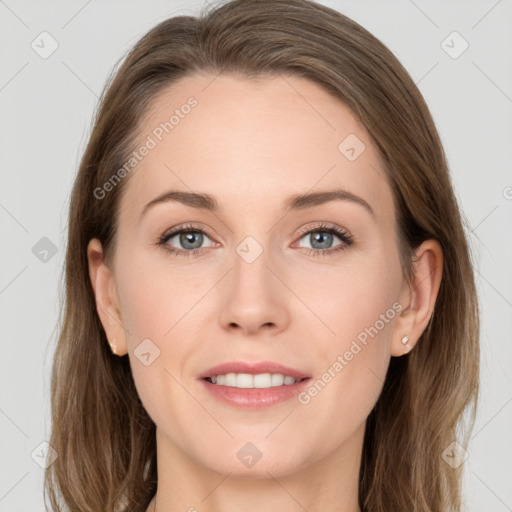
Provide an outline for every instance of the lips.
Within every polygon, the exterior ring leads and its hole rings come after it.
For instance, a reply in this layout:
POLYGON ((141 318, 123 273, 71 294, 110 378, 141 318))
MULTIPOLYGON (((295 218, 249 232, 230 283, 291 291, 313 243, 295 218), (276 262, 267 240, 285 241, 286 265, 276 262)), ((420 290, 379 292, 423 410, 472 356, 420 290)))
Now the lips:
POLYGON ((300 370, 269 361, 255 363, 239 362, 230 362, 217 365, 201 373, 198 379, 203 389, 211 396, 220 402, 236 408, 248 410, 260 409, 293 399, 304 389, 309 385, 310 376, 300 370), (245 382, 253 376, 255 380, 260 376, 267 380, 270 373, 273 378, 278 375, 277 379, 283 379, 283 376, 295 379, 294 383, 289 382, 269 387, 254 387, 242 385, 242 387, 233 387, 233 385, 222 385, 212 382, 223 376, 232 383, 234 375, 238 376, 235 383, 240 384, 239 377, 245 382))
POLYGON ((264 361, 262 362, 249 363, 247 362, 229 362, 217 365, 203 372, 199 375, 199 379, 204 379, 232 373, 239 374, 252 374, 252 375, 269 373, 272 374, 280 374, 292 377, 301 380, 310 377, 309 375, 299 370, 285 366, 274 362, 264 361))

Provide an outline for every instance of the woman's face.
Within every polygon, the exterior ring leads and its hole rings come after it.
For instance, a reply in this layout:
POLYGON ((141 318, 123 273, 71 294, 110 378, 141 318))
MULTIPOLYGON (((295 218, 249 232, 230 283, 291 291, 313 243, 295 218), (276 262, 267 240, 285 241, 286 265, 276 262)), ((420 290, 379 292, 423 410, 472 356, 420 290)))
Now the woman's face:
POLYGON ((402 333, 399 317, 409 304, 399 262, 392 193, 374 144, 348 108, 311 81, 291 76, 252 80, 228 75, 193 75, 178 82, 157 97, 143 123, 137 159, 141 161, 129 173, 119 212, 118 237, 111 268, 114 305, 104 323, 109 339, 115 333, 118 354, 128 353, 139 396, 157 427, 159 450, 182 455, 217 472, 256 476, 285 475, 344 452, 355 458, 361 447, 366 420, 380 394, 391 355, 398 355, 402 333))

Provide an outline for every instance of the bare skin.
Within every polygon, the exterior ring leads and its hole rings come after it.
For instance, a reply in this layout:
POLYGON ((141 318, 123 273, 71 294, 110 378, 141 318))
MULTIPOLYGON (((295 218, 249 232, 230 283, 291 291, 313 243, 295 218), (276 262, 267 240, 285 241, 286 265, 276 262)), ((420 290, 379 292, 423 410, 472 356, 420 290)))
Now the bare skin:
POLYGON ((148 510, 216 512, 303 511, 358 512, 358 479, 366 420, 380 394, 389 361, 413 349, 431 316, 441 279, 442 253, 438 243, 429 239, 417 249, 413 287, 405 283, 399 262, 392 194, 376 147, 348 108, 317 85, 299 77, 268 77, 254 82, 242 77, 195 75, 181 80, 156 98, 141 130, 141 142, 192 95, 199 104, 148 153, 128 180, 120 209, 118 238, 113 260, 105 262, 100 241, 92 239, 88 247, 90 274, 100 317, 110 343, 115 340, 118 356, 128 354, 140 398, 157 427, 158 491, 148 510), (295 398, 258 410, 246 410, 223 403, 209 393, 198 377, 201 372, 226 361, 274 361, 302 371, 316 380, 331 368, 329 383, 307 401, 295 398), (284 206, 289 196, 341 188, 364 200, 373 212, 357 201, 335 200, 288 212, 284 206), (220 208, 214 212, 171 201, 155 204, 140 216, 146 204, 169 189, 213 194, 220 208), (180 224, 192 225, 201 247, 190 257, 177 234, 158 246, 158 238, 180 224), (143 365, 133 351, 147 338, 161 353, 150 365, 143 365), (337 146, 352 133, 366 146, 353 162, 337 146), (251 468, 242 462, 236 453, 250 441, 262 456, 251 468), (249 264, 236 249, 249 235, 256 243, 245 247, 261 253, 249 264), (366 328, 383 325, 356 353, 353 342, 366 328), (324 226, 340 228, 353 237, 351 245, 334 233, 331 240, 324 226), (320 247, 310 232, 319 226, 330 243, 320 247), (340 354, 346 364, 338 371, 332 369, 340 354), (182 251, 176 256, 164 248, 182 251))

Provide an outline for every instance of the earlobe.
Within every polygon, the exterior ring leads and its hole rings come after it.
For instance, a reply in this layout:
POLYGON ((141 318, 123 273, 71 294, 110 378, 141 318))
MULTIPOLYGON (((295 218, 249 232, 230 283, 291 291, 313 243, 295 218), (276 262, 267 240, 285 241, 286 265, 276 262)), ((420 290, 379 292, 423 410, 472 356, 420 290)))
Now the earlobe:
POLYGON ((404 284, 401 298, 406 305, 395 322, 393 338, 391 344, 391 356, 401 356, 408 353, 415 346, 431 319, 439 290, 442 276, 443 256, 440 244, 435 240, 425 240, 416 251, 413 266, 414 275, 411 284, 404 284))
POLYGON ((87 252, 89 268, 89 274, 95 298, 97 311, 111 348, 114 354, 119 355, 124 355, 127 351, 127 343, 118 300, 114 276, 112 271, 105 262, 101 242, 96 238, 90 240, 87 248, 87 252))

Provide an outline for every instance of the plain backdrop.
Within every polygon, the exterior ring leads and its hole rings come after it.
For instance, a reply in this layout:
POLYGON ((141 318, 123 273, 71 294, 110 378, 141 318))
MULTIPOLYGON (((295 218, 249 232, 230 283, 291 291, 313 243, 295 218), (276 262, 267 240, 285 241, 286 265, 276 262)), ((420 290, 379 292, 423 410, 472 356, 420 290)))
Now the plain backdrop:
MULTIPOLYGON (((40 465, 50 430, 49 377, 56 336, 55 328, 59 306, 59 279, 64 260, 66 218, 70 189, 87 139, 97 99, 113 66, 141 36, 160 21, 178 14, 197 15, 203 3, 167 0, 133 1, 66 0, 53 1, 0 0, 0 221, 1 225, 0 278, 1 344, 0 377, 0 512, 44 512, 42 489, 43 470, 40 465)), ((421 0, 369 1, 330 0, 321 2, 353 18, 386 44, 402 62, 420 88, 432 112, 448 156, 456 192, 468 222, 468 232, 475 257, 482 316, 481 394, 477 420, 464 466, 464 510, 479 512, 512 512, 512 167, 512 0, 444 1, 421 0)))

